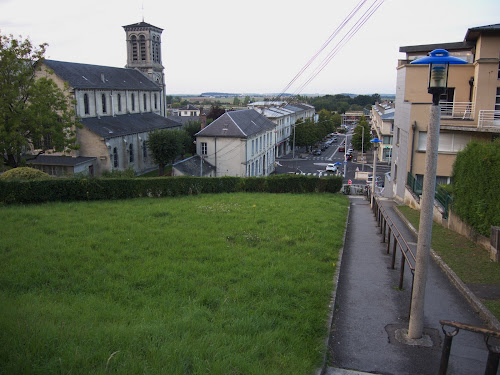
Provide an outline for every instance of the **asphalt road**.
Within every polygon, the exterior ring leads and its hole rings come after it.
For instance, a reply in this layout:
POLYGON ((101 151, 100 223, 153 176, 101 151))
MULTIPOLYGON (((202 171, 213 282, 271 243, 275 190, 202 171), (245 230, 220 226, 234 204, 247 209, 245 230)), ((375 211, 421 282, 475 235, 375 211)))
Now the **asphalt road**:
MULTIPOLYGON (((364 183, 364 180, 355 180, 355 172, 357 167, 360 170, 373 171, 373 155, 368 153, 366 162, 363 164, 358 159, 356 150, 354 153, 354 158, 344 164, 344 152, 339 152, 339 148, 346 139, 345 135, 339 135, 337 143, 334 143, 319 156, 309 154, 304 158, 300 158, 301 154, 305 154, 305 148, 298 148, 295 153, 292 152, 285 156, 277 159, 278 164, 276 168, 276 174, 282 174, 292 172, 318 176, 332 175, 333 173, 325 171, 327 164, 334 163, 340 163, 339 168, 343 174, 345 168, 345 181, 352 180, 353 183, 364 183)), ((390 166, 381 164, 377 164, 377 175, 384 179, 384 173, 390 170, 390 166)), ((351 141, 352 133, 347 135, 347 148, 349 148, 351 141)))

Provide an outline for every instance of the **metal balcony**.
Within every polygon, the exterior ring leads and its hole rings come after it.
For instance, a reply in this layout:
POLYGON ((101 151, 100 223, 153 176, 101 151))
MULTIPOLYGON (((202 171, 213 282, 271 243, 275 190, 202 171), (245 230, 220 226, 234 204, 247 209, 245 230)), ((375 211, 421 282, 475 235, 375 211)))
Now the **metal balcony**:
POLYGON ((471 102, 440 102, 441 110, 441 118, 444 119, 470 120, 473 120, 474 118, 475 103, 471 102))
POLYGON ((485 128, 489 127, 498 128, 500 131, 500 111, 498 110, 480 110, 479 112, 479 116, 478 127, 481 127, 485 128))

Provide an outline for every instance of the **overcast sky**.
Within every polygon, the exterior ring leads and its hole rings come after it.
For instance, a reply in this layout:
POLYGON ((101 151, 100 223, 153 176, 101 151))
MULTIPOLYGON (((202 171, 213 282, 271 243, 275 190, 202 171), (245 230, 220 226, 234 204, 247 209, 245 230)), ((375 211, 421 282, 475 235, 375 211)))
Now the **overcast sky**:
MULTIPOLYGON (((122 26, 144 21, 163 29, 162 40, 162 58, 165 69, 167 94, 198 94, 209 91, 248 93, 262 93, 281 92, 300 70, 314 55, 361 0, 256 0, 246 1, 224 0, 78 0, 0 0, 0 34, 28 37, 36 44, 49 43, 46 57, 55 60, 121 67, 126 64, 125 33, 122 26)), ((500 0, 377 0, 382 5, 328 64, 300 93, 305 94, 350 93, 363 94, 382 93, 395 93, 396 69, 400 46, 462 41, 468 28, 500 23, 500 0)), ((319 64, 354 24, 351 20, 317 59, 319 64)), ((295 93, 317 65, 312 65, 287 92, 295 93)), ((363 13, 375 0, 368 0, 353 20, 359 19, 363 13)))

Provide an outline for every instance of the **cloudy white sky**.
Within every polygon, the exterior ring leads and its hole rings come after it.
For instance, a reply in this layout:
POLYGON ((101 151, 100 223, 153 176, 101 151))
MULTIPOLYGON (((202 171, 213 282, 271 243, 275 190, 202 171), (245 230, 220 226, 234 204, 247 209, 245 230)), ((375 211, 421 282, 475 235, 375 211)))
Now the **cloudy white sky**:
MULTIPOLYGON (((125 32, 121 27, 143 20, 163 29, 162 40, 162 58, 165 69, 168 94, 196 94, 209 91, 249 93, 281 92, 361 0, 256 0, 248 1, 222 0, 78 0, 0 0, 0 33, 28 37, 35 43, 48 42, 47 59, 121 67, 126 64, 125 32)), ((334 57, 326 67, 300 93, 355 93, 359 94, 394 93, 397 60, 403 56, 399 52, 399 46, 462 41, 468 28, 500 23, 500 0, 368 0, 356 19, 375 1, 384 2, 366 23, 334 57)), ((294 93, 312 72, 313 64, 287 92, 294 93)), ((350 22, 324 51, 329 52, 350 28, 350 22)), ((325 53, 317 57, 318 64, 325 58, 325 53)))

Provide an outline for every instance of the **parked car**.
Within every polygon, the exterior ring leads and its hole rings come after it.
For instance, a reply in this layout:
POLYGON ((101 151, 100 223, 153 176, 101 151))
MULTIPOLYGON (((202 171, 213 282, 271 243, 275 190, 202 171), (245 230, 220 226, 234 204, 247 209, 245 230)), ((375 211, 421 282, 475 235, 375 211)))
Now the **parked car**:
POLYGON ((353 153, 353 149, 351 148, 350 147, 347 151, 347 153, 352 154, 353 153))
POLYGON ((328 171, 335 172, 337 171, 337 166, 334 164, 327 164, 326 169, 327 173, 328 171))
POLYGON ((330 140, 333 142, 337 142, 338 141, 337 137, 334 137, 330 140))
POLYGON ((317 150, 314 150, 312 154, 315 155, 321 155, 321 150, 319 149, 315 149, 317 150))

